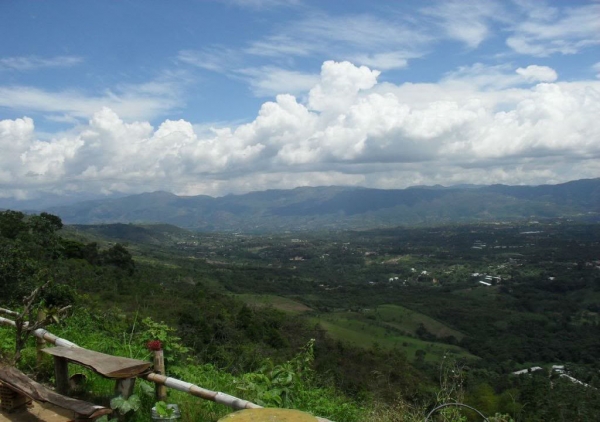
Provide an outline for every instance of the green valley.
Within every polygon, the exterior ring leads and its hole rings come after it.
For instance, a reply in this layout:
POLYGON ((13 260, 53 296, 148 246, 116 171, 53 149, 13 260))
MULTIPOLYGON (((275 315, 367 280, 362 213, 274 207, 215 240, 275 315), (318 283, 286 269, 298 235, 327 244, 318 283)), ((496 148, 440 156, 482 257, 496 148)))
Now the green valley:
MULTIPOLYGON (((587 415, 581 420, 592 420, 599 414, 596 397, 600 382, 596 357, 600 351, 600 225, 561 219, 413 228, 255 234, 191 232, 167 225, 133 225, 129 224, 61 226, 49 215, 31 216, 9 211, 1 213, 2 278, 3 305, 19 308, 18 297, 47 277, 54 281, 43 306, 70 303, 74 311, 51 329, 95 350, 144 357, 143 345, 157 323, 175 340, 167 356, 171 374, 267 405, 299 408, 338 421, 376 421, 417 420, 441 401, 462 401, 485 411, 490 416, 500 413, 522 421, 550 420, 558 412, 587 415), (274 388, 275 374, 287 367, 296 383, 274 388), (535 366, 548 369, 526 376, 512 373, 535 366), (552 372, 552 365, 564 366, 568 378, 552 372), (302 372, 294 372, 299 358, 304 362, 302 372)), ((184 403, 188 415, 214 421, 228 409, 198 404, 173 392, 172 399, 184 403)), ((14 345, 9 328, 0 328, 3 359, 10 359, 14 345)), ((31 342, 23 351, 21 368, 34 368, 31 342)), ((466 411, 463 416, 476 421, 475 415, 466 411)))

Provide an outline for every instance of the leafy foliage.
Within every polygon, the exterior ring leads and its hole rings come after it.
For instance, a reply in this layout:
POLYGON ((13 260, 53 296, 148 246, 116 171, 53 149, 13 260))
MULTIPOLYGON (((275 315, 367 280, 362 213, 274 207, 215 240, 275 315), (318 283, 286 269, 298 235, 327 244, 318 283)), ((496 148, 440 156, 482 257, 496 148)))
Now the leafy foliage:
POLYGON ((162 417, 169 418, 173 415, 174 411, 174 409, 167 404, 167 403, 163 401, 159 401, 155 404, 154 408, 158 415, 162 417))
POLYGON ((284 363, 276 365, 269 359, 257 372, 244 374, 238 382, 237 387, 245 396, 253 398, 255 402, 266 407, 308 408, 322 416, 326 416, 335 420, 352 421, 361 421, 365 410, 349 402, 338 396, 331 390, 318 386, 315 382, 313 366, 314 358, 314 339, 311 339, 294 358, 284 363))
POLYGON ((298 391, 312 382, 312 364, 314 360, 314 340, 311 340, 295 358, 285 363, 278 365, 274 365, 271 360, 267 360, 265 365, 259 369, 256 373, 245 374, 242 378, 243 382, 238 385, 239 390, 251 392, 255 395, 258 404, 268 407, 293 407, 298 391))
POLYGON ((139 410, 141 403, 140 398, 134 394, 126 399, 121 396, 118 396, 112 399, 111 400, 110 405, 113 410, 117 410, 121 415, 125 415, 130 412, 134 412, 139 410))

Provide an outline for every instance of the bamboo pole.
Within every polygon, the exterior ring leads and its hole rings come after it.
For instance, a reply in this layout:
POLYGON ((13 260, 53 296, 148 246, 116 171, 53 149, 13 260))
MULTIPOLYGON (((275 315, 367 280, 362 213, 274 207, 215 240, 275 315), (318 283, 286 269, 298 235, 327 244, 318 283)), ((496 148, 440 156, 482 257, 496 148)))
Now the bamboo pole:
POLYGON ((3 325, 11 326, 14 328, 16 328, 16 324, 15 321, 2 317, 0 317, 0 324, 3 325))
MULTIPOLYGON (((37 337, 57 346, 60 346, 70 348, 78 348, 81 347, 65 339, 56 336, 45 329, 40 328, 33 331, 33 334, 37 337)), ((16 328, 16 322, 12 320, 2 317, 0 317, 0 325, 13 326, 11 327, 16 328)))
POLYGON ((4 314, 9 316, 13 316, 15 317, 19 316, 19 313, 8 309, 2 308, 0 308, 0 314, 4 314))
MULTIPOLYGON (((237 410, 262 408, 262 406, 256 404, 221 392, 212 391, 184 381, 169 377, 156 373, 150 373, 142 376, 145 380, 159 384, 180 391, 185 392, 191 395, 222 404, 237 410)), ((319 422, 332 422, 329 420, 324 418, 316 417, 319 422)))
POLYGON ((144 376, 146 380, 180 391, 188 393, 188 394, 228 406, 237 410, 253 408, 261 408, 263 407, 253 403, 224 393, 208 390, 193 384, 163 375, 156 373, 151 373, 144 376))
MULTIPOLYGON (((46 343, 43 337, 36 337, 36 365, 38 370, 40 370, 43 362, 43 349, 46 343)), ((38 321, 42 321, 46 319, 46 314, 43 309, 39 309, 37 317, 38 321)))

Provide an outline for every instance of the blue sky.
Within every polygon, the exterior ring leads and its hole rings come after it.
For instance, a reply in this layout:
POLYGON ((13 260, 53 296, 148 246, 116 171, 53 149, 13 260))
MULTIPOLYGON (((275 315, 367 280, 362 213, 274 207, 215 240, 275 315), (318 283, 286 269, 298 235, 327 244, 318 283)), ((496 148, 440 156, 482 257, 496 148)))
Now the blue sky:
POLYGON ((30 199, 46 195, 91 196, 166 190, 181 194, 222 194, 307 185, 355 185, 395 189, 420 184, 496 183, 537 184, 600 176, 600 2, 591 0, 437 1, 359 1, 241 0, 169 2, 163 1, 41 1, 0 2, 0 123, 0 198, 30 199))

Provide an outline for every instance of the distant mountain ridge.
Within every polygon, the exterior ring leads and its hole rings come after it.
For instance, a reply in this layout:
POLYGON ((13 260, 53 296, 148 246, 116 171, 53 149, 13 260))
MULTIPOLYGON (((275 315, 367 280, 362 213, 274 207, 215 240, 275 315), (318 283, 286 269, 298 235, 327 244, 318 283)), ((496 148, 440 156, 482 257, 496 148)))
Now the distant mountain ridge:
POLYGON ((269 190, 215 198, 208 196, 179 196, 163 191, 133 195, 119 198, 87 201, 58 207, 50 207, 43 210, 59 215, 67 224, 136 223, 166 223, 190 229, 210 231, 263 231, 385 227, 395 225, 413 225, 572 216, 585 214, 597 216, 600 209, 600 179, 587 179, 554 185, 526 186, 510 186, 506 185, 445 187, 435 186, 388 190, 357 187, 303 187, 287 190, 269 190))

